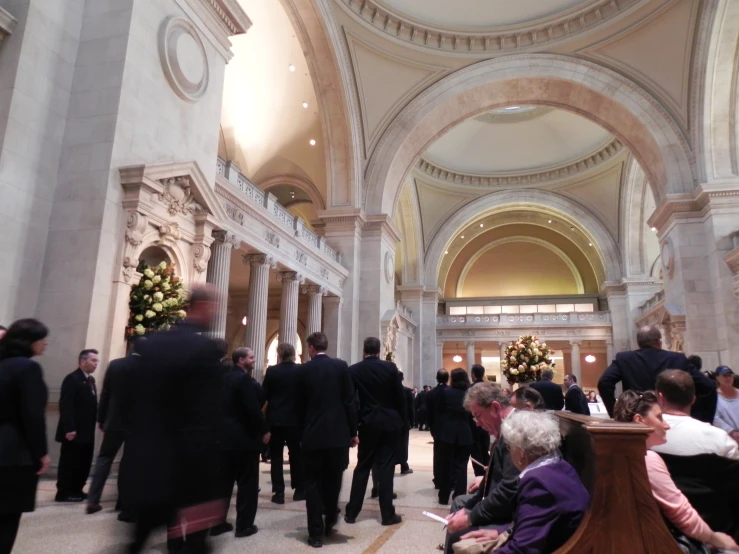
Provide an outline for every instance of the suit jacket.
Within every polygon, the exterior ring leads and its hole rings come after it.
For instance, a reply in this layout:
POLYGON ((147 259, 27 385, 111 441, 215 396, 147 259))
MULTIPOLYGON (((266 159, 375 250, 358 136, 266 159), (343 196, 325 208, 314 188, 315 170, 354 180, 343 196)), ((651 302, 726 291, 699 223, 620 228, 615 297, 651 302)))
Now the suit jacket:
POLYGON ((97 392, 94 380, 90 380, 91 376, 86 376, 84 372, 79 368, 66 376, 62 383, 59 405, 60 415, 55 438, 56 442, 64 442, 66 433, 76 432, 76 436, 72 442, 80 444, 89 444, 94 443, 97 412, 97 392))
POLYGON ((471 414, 463 407, 463 401, 467 390, 448 386, 439 390, 435 398, 436 418, 435 422, 436 428, 434 439, 442 442, 462 446, 469 446, 474 442, 473 435, 473 422, 471 414))
POLYGON ((565 399, 561 386, 549 380, 543 379, 530 384, 532 385, 529 386, 541 394, 548 410, 561 411, 565 405, 565 399))
POLYGON ((519 471, 513 463, 504 440, 499 437, 491 447, 491 460, 483 482, 475 493, 475 503, 469 514, 471 526, 479 526, 493 524, 505 524, 512 521, 514 509, 514 500, 518 488, 519 476, 519 471))
POLYGON ((229 450, 259 452, 263 449, 262 437, 269 429, 259 402, 254 380, 240 368, 236 367, 224 376, 224 405, 226 413, 225 431, 223 442, 223 450, 229 450))
POLYGON ((382 432, 392 432, 401 430, 406 420, 406 404, 405 395, 396 365, 373 356, 353 365, 349 369, 358 400, 358 410, 359 428, 382 432))
POLYGON ((292 362, 278 364, 269 368, 266 372, 262 387, 265 400, 268 404, 267 409, 267 422, 270 427, 297 427, 298 423, 295 411, 297 374, 299 365, 292 362))
POLYGON ((45 413, 48 397, 48 391, 43 379, 41 366, 30 358, 15 357, 6 359, 0 362, 0 467, 17 466, 32 466, 38 470, 40 459, 48 453, 45 420, 45 413))
POLYGON ((419 412, 423 412, 425 415, 427 408, 427 391, 420 391, 416 396, 414 400, 414 405, 415 409, 419 412))
POLYGON ((588 416, 590 416, 590 412, 588 404, 587 398, 579 386, 573 385, 568 390, 565 396, 565 409, 571 412, 588 416))
POLYGON ((439 383, 437 386, 429 391, 426 396, 426 416, 432 437, 436 438, 436 423, 438 419, 437 415, 438 396, 445 388, 449 388, 447 384, 439 383))
POLYGON ((667 369, 681 369, 691 374, 695 383, 696 393, 696 401, 692 408, 691 415, 695 418, 712 424, 715 413, 717 400, 717 385, 702 373, 689 362, 684 354, 655 348, 645 348, 632 351, 620 352, 598 381, 598 388, 604 404, 610 416, 613 417, 613 408, 615 404, 615 387, 618 382, 622 382, 623 390, 647 391, 654 390, 657 375, 667 369))
POLYGON ((415 427, 415 416, 414 397, 412 389, 408 387, 403 387, 405 399, 406 411, 406 419, 405 424, 409 429, 415 427))
POLYGON ((98 422, 106 432, 125 432, 128 426, 126 421, 128 413, 134 400, 127 380, 141 361, 141 357, 136 353, 129 356, 111 361, 105 373, 102 390, 99 401, 97 417, 98 422))
POLYGON ((527 472, 520 480, 515 502, 516 506, 511 537, 505 545, 496 552, 500 554, 515 554, 523 552, 553 552, 565 543, 574 533, 582 520, 590 502, 589 494, 581 482, 575 469, 565 461, 561 460, 552 464, 538 467, 527 472))
POLYGON ((347 448, 347 453, 352 438, 357 435, 357 412, 354 387, 349 369, 345 361, 331 358, 324 354, 320 354, 300 367, 298 371, 297 387, 300 392, 296 399, 296 412, 301 432, 301 444, 304 451, 324 449, 347 448))

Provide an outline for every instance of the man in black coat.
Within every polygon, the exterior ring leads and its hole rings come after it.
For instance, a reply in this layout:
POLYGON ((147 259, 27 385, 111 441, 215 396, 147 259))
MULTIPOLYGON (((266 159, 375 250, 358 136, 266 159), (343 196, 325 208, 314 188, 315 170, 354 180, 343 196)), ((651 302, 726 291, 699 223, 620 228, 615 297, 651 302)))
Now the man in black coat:
MULTIPOLYGON (((224 376, 224 404, 226 415, 223 437, 223 448, 226 452, 226 485, 224 498, 231 499, 234 483, 238 485, 236 504, 236 520, 235 537, 246 537, 254 534, 259 530, 254 523, 257 510, 259 482, 259 457, 263 445, 269 443, 270 435, 267 423, 263 414, 254 381, 248 373, 254 368, 254 353, 251 348, 242 347, 235 350, 232 355, 234 368, 224 376)), ((231 530, 231 525, 224 521, 211 529, 211 537, 231 530)))
POLYGON ((345 361, 328 357, 325 353, 328 347, 328 341, 324 333, 316 332, 307 337, 308 350, 311 360, 299 367, 297 383, 296 413, 301 431, 301 441, 304 463, 304 480, 309 536, 308 543, 314 547, 321 547, 323 533, 329 534, 336 523, 338 514, 338 502, 344 470, 348 467, 350 446, 354 448, 359 442, 357 435, 357 417, 354 387, 349 369, 345 361))
POLYGON ((657 375, 667 369, 680 369, 689 372, 694 380, 696 391, 696 401, 692 408, 691 416, 704 422, 713 423, 717 401, 717 390, 716 383, 704 375, 690 363, 684 354, 663 350, 661 332, 654 326, 645 326, 640 329, 637 335, 637 341, 639 348, 635 351, 620 352, 598 381, 599 393, 608 412, 612 418, 615 401, 615 388, 617 383, 622 382, 624 391, 629 390, 641 391, 654 390, 657 375))
POLYGON ((93 458, 97 409, 97 391, 94 378, 92 374, 97 368, 99 361, 97 349, 85 349, 78 355, 78 369, 67 375, 62 384, 59 405, 60 415, 55 439, 62 444, 58 468, 57 491, 55 501, 60 502, 82 502, 87 496, 82 490, 89 475, 93 458))
POLYGON ((436 434, 436 428, 438 420, 437 398, 448 385, 449 377, 449 373, 444 369, 439 369, 436 374, 437 386, 426 394, 426 415, 427 421, 431 434, 434 439, 433 450, 433 481, 435 488, 439 488, 441 481, 439 473, 440 471, 440 464, 439 449, 437 445, 436 434))
POLYGON ((547 368, 542 371, 540 380, 530 384, 529 386, 540 393, 544 400, 547 410, 561 411, 564 407, 565 401, 561 385, 553 383, 553 371, 547 368))
MULTIPOLYGON (((473 464, 473 469, 475 476, 480 476, 484 475, 485 469, 489 462, 490 436, 485 430, 480 427, 476 427, 473 431, 474 437, 474 441, 471 450, 470 457, 483 465, 473 464)), ((484 367, 478 364, 474 364, 471 368, 472 383, 471 386, 475 386, 481 383, 485 382, 485 371, 484 367)))
POLYGON ((142 336, 134 343, 132 352, 129 356, 111 361, 105 373, 98 409, 97 419, 100 430, 104 432, 103 438, 89 490, 86 513, 92 514, 102 510, 100 499, 113 462, 124 442, 127 434, 126 413, 133 401, 129 387, 126 380, 136 368, 140 362, 139 350, 146 339, 142 336))
POLYGON ((384 361, 379 359, 381 344, 377 337, 368 337, 364 342, 364 360, 350 367, 350 371, 359 401, 359 445, 357 465, 353 474, 351 493, 344 520, 348 523, 354 523, 361 510, 369 478, 373 465, 377 464, 377 484, 382 521, 382 525, 392 525, 402 522, 401 517, 395 513, 393 502, 393 478, 395 462, 403 431, 406 407, 405 396, 398 371, 394 363, 384 361))
POLYGON ((566 375, 564 381, 567 391, 565 398, 565 410, 582 415, 590 416, 590 412, 586 395, 578 385, 576 376, 572 375, 566 375))
POLYGON ((427 397, 430 387, 424 386, 422 390, 417 394, 414 400, 414 405, 416 413, 416 417, 418 424, 418 428, 420 431, 429 430, 427 422, 427 397))
MULTIPOLYGON (((403 386, 405 401, 405 409, 404 426, 401 439, 400 448, 401 451, 399 456, 400 462, 400 470, 401 475, 413 474, 413 470, 409 466, 408 460, 409 456, 409 449, 410 429, 415 428, 414 397, 413 389, 403 386)), ((404 374, 399 369, 398 373, 402 384, 404 380, 404 374)))
POLYGON ((305 500, 303 485, 303 466, 297 417, 295 412, 297 373, 299 367, 295 362, 295 349, 290 343, 280 343, 277 347, 278 364, 267 369, 263 383, 263 392, 267 403, 266 416, 271 431, 270 448, 272 491, 272 503, 284 504, 285 484, 283 470, 284 448, 287 444, 291 481, 291 487, 294 491, 293 501, 305 500))

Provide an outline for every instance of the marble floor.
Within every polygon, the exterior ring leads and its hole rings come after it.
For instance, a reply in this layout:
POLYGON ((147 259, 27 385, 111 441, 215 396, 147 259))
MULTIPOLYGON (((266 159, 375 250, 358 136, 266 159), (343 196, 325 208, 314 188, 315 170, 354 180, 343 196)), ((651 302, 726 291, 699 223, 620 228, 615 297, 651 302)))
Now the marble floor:
MULTIPOLYGON (((444 516, 449 509, 439 505, 431 480, 432 446, 429 432, 411 432, 410 464, 415 473, 405 476, 396 475, 394 483, 398 498, 395 502, 397 512, 404 517, 400 526, 381 527, 379 508, 376 500, 367 499, 355 525, 348 525, 341 519, 333 536, 325 540, 322 552, 361 553, 434 553, 444 534, 441 525, 422 515, 424 509, 444 516)), ((113 508, 115 500, 115 479, 110 479, 103 498, 104 510, 94 515, 84 515, 84 505, 54 504, 55 483, 52 479, 40 483, 37 511, 23 516, 14 554, 48 553, 53 554, 118 554, 131 531, 131 526, 117 521, 113 508)), ((261 491, 256 522, 260 532, 250 537, 237 539, 228 534, 214 538, 211 543, 214 552, 226 554, 248 551, 270 554, 317 552, 306 545, 307 531, 304 502, 292 502, 290 494, 282 507, 271 503, 269 465, 260 464, 261 491)), ((350 491, 353 461, 345 473, 340 505, 342 513, 350 491)), ((148 552, 166 554, 165 537, 162 532, 151 539, 148 552)), ((231 507, 229 520, 233 521, 235 507, 231 507)))

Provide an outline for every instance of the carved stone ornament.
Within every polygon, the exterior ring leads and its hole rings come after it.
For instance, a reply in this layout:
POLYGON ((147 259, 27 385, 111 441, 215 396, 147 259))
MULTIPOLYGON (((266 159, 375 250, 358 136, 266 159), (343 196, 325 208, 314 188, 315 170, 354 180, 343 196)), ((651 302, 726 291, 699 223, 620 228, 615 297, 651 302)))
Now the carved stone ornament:
POLYGON ((181 239, 181 231, 177 222, 170 222, 159 226, 159 233, 160 237, 156 244, 161 245, 167 245, 171 246, 181 239))
POLYGON ((663 243, 661 249, 661 256, 663 268, 665 277, 672 277, 675 268, 674 249, 672 243, 670 239, 666 239, 663 243))
POLYGON ((394 259, 392 254, 389 251, 385 253, 384 260, 384 275, 387 283, 389 284, 393 282, 394 276, 394 259))
POLYGON ((160 59, 164 73, 174 92, 183 99, 190 102, 196 102, 200 100, 207 90, 209 81, 209 65, 206 51, 197 29, 186 19, 174 17, 165 21, 160 31, 159 40, 160 59))
POLYGON ((319 271, 321 277, 324 279, 328 280, 329 278, 329 272, 327 268, 323 267, 321 267, 319 271))
POLYGON ((224 231, 213 231, 212 235, 217 243, 227 245, 235 249, 239 248, 240 244, 240 240, 236 236, 235 234, 224 231))
POLYGON ((139 260, 135 254, 141 244, 148 225, 148 218, 142 213, 135 211, 131 211, 128 215, 125 236, 124 253, 122 267, 123 265, 123 277, 126 284, 130 282, 138 266, 139 260))
POLYGON ((304 265, 307 265, 307 260, 308 258, 306 253, 296 249, 295 253, 295 257, 297 262, 304 265))
POLYGON ((193 245, 193 268, 200 273, 206 272, 211 255, 211 249, 203 243, 200 243, 193 245))
POLYGON ((182 176, 163 179, 160 182, 164 188, 163 192, 157 195, 157 199, 167 206, 169 214, 173 216, 179 214, 186 215, 207 213, 201 204, 196 201, 192 192, 192 186, 189 177, 182 176))
POLYGON ((243 257, 243 261, 244 265, 267 265, 274 269, 276 266, 276 260, 272 257, 265 254, 257 253, 252 254, 245 254, 243 257))
POLYGON ((224 202, 226 212, 229 218, 243 227, 244 223, 245 213, 239 209, 235 206, 227 202, 224 202))
POLYGON ((327 295, 327 290, 323 287, 319 285, 309 285, 301 288, 301 293, 305 295, 306 294, 315 294, 323 296, 327 295))
POLYGON ((272 231, 268 230, 265 233, 265 239, 269 244, 275 248, 280 249, 280 238, 278 234, 272 231))

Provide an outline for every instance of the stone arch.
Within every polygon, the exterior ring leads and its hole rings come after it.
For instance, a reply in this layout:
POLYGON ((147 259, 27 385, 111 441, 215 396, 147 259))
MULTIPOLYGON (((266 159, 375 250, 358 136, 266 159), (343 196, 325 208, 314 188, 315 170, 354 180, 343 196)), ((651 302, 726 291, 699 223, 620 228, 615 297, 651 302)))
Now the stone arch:
POLYGON ((483 112, 513 104, 546 105, 575 112, 599 124, 613 133, 635 154, 647 172, 658 203, 666 194, 692 192, 695 184, 693 157, 687 140, 673 120, 654 98, 627 78, 594 63, 561 55, 533 54, 510 56, 488 60, 466 67, 439 81, 417 97, 399 114, 385 132, 371 158, 366 173, 365 210, 369 213, 393 213, 396 207, 400 186, 420 156, 434 140, 462 121, 483 112))
POLYGON ((403 249, 403 272, 401 281, 403 285, 417 284, 423 279, 424 267, 424 250, 420 209, 416 189, 412 183, 408 183, 401 194, 400 201, 400 226, 403 236, 403 241, 397 246, 403 249))
POLYGON ((148 232, 143 236, 141 244, 135 253, 134 257, 138 260, 140 255, 146 250, 152 247, 156 247, 162 250, 169 258, 171 263, 175 264, 175 272, 182 280, 185 288, 189 288, 196 283, 192 280, 194 269, 186 261, 192 259, 192 256, 187 256, 178 243, 178 241, 168 240, 162 240, 159 231, 153 230, 148 232))
POLYGON ((328 179, 326 205, 330 207, 359 207, 361 202, 362 156, 361 120, 358 105, 353 93, 353 73, 344 39, 334 21, 330 0, 280 0, 303 48, 317 94, 323 121, 323 143, 330 146, 326 149, 328 179))
POLYGON ((628 161, 624 174, 621 211, 621 230, 622 256, 624 267, 624 276, 629 277, 636 277, 649 275, 650 271, 644 243, 645 233, 647 226, 646 219, 651 214, 645 214, 644 208, 645 196, 648 191, 647 176, 633 155, 628 161))
POLYGON ((513 210, 543 211, 547 213, 556 213, 557 217, 582 230, 593 245, 603 268, 603 278, 607 281, 619 281, 622 276, 621 256, 618 245, 603 223, 585 208, 573 200, 551 192, 526 189, 528 190, 510 190, 493 193, 474 200, 456 212, 436 233, 430 244, 425 257, 425 285, 434 286, 438 283, 442 260, 448 245, 461 228, 491 214, 513 210))
POLYGON ((296 175, 288 174, 277 175, 261 180, 256 184, 263 190, 268 191, 271 187, 279 185, 291 185, 303 191, 308 195, 316 210, 324 210, 326 206, 323 198, 316 186, 308 179, 296 175))

